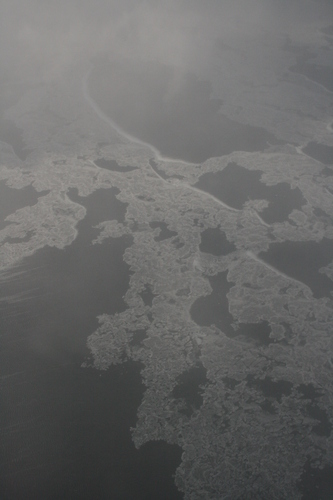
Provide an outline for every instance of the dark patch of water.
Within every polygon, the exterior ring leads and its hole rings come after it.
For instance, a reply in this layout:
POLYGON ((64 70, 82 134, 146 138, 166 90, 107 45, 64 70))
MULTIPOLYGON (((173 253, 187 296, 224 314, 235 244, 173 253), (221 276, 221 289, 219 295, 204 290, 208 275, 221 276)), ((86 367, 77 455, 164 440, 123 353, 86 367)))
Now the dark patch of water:
POLYGON ((177 235, 178 233, 174 231, 168 229, 168 225, 164 222, 158 221, 153 221, 149 224, 152 229, 160 228, 160 232, 159 235, 154 238, 155 241, 159 242, 177 235))
POLYGON ((271 329, 267 321, 262 321, 259 323, 250 323, 246 324, 242 323, 238 324, 238 328, 236 331, 237 338, 239 341, 249 343, 253 345, 267 347, 276 341, 270 337, 271 329))
POLYGON ((229 242, 224 231, 220 230, 220 226, 216 228, 209 228, 201 233, 201 242, 199 248, 201 252, 209 253, 215 256, 227 255, 232 252, 236 250, 235 244, 229 242))
POLYGON ((298 241, 286 241, 278 243, 271 243, 267 252, 260 252, 258 256, 263 260, 285 274, 309 286, 315 298, 330 297, 333 290, 333 283, 326 274, 319 272, 320 268, 324 267, 331 263, 333 258, 333 241, 324 237, 320 242, 310 241, 306 241, 302 242, 298 241))
POLYGON ((263 220, 269 224, 277 222, 283 222, 287 220, 292 211, 297 209, 300 210, 302 206, 306 204, 307 202, 299 188, 291 188, 289 184, 284 182, 282 182, 273 186, 266 186, 265 192, 268 193, 267 201, 268 199, 270 205, 261 211, 261 216, 263 220))
POLYGON ((320 422, 312 427, 312 432, 320 436, 324 436, 329 437, 331 434, 332 429, 332 425, 330 421, 328 416, 327 411, 321 408, 317 404, 312 403, 307 406, 307 412, 310 417, 319 421, 320 422))
POLYGON ((234 338, 241 342, 248 342, 253 345, 261 346, 265 347, 274 342, 270 337, 271 330, 267 321, 262 321, 259 323, 241 323, 235 324, 233 317, 229 311, 229 305, 227 295, 233 284, 227 281, 228 270, 214 276, 208 277, 213 292, 207 296, 199 297, 192 305, 190 312, 192 319, 200 326, 209 326, 214 325, 229 337, 234 338))
POLYGON ((15 124, 9 120, 0 117, 0 140, 12 146, 14 153, 24 162, 32 150, 27 147, 22 138, 22 131, 18 128, 17 128, 15 124))
POLYGON ((229 305, 227 295, 233 284, 227 281, 227 271, 218 274, 208 278, 210 284, 212 288, 212 293, 207 296, 199 297, 192 305, 190 312, 192 319, 200 326, 209 326, 214 325, 226 334, 235 332, 232 327, 233 317, 229 311, 229 305))
POLYGON ((186 404, 186 408, 184 411, 189 418, 195 410, 200 408, 203 402, 202 391, 202 386, 206 385, 208 381, 206 375, 207 371, 201 363, 200 365, 191 368, 177 377, 177 384, 173 390, 173 396, 178 399, 179 398, 183 399, 186 404))
POLYGON ((116 172, 124 173, 133 171, 138 169, 138 167, 124 166, 123 167, 119 165, 118 164, 115 160, 107 160, 103 158, 101 158, 94 161, 94 162, 98 167, 102 168, 116 172))
POLYGON ((311 462, 308 460, 304 467, 302 476, 298 486, 302 496, 302 500, 331 500, 333 488, 333 466, 326 466, 322 468, 311 468, 311 462))
POLYGON ((263 411, 263 412, 267 413, 272 414, 272 415, 277 414, 277 409, 273 406, 272 401, 266 399, 261 403, 259 405, 263 411))
POLYGON ((18 189, 14 189, 6 185, 5 181, 0 181, 0 230, 10 223, 4 220, 8 215, 13 214, 17 210, 29 206, 35 205, 40 197, 44 196, 50 192, 48 191, 37 192, 31 185, 18 189))
POLYGON ((229 377, 225 377, 223 378, 222 379, 224 384, 226 388, 230 390, 234 390, 236 386, 240 384, 240 381, 237 380, 229 377))
POLYGON ((282 396, 290 396, 293 385, 292 383, 284 380, 273 381, 270 377, 266 377, 263 379, 258 379, 252 375, 248 375, 246 379, 249 387, 257 389, 261 391, 266 398, 271 398, 276 399, 280 404, 281 402, 282 396))
POLYGON ((72 245, 62 250, 45 246, 4 276, 1 286, 0 343, 0 374, 2 379, 1 432, 1 448, 0 497, 7 500, 14 498, 87 499, 95 498, 110 499, 183 498, 174 485, 172 477, 181 459, 181 449, 161 442, 136 450, 131 439, 130 427, 135 425, 137 409, 145 390, 140 377, 141 364, 130 361, 101 373, 96 370, 80 368, 83 359, 90 354, 86 345, 87 337, 98 328, 97 315, 104 313, 112 314, 122 312, 128 307, 123 298, 129 286, 130 268, 123 260, 124 250, 133 243, 132 237, 109 238, 100 245, 92 245, 91 241, 96 235, 91 225, 110 218, 110 205, 113 216, 123 217, 127 206, 115 198, 115 190, 101 190, 86 198, 76 197, 74 191, 69 194, 88 209, 87 217, 78 224, 78 236, 72 245), (97 193, 101 194, 101 207, 95 207, 99 200, 97 193), (108 195, 108 203, 104 206, 103 195, 108 195))
POLYGON ((223 171, 206 173, 201 176, 195 186, 199 189, 209 193, 228 205, 236 209, 242 209, 246 201, 257 199, 268 200, 269 206, 261 211, 261 216, 265 222, 270 223, 286 221, 293 209, 300 209, 306 202, 300 190, 297 187, 292 189, 288 183, 282 182, 272 186, 268 186, 260 181, 263 172, 256 170, 249 170, 234 163, 229 163, 223 171))
POLYGON ((97 103, 121 128, 138 138, 155 146, 163 155, 196 163, 200 163, 212 157, 228 154, 235 150, 250 151, 261 151, 271 144, 280 142, 270 133, 263 128, 242 124, 228 118, 220 112, 222 100, 212 98, 212 87, 209 82, 200 80, 194 75, 189 73, 185 74, 183 70, 156 62, 148 62, 127 59, 120 61, 97 61, 89 83, 91 96, 97 103), (179 84, 175 85, 176 80, 179 84))
MULTIPOLYGON (((309 156, 317 160, 326 165, 333 165, 333 147, 315 142, 309 142, 306 146, 302 148, 303 152, 309 156)), ((332 175, 328 170, 328 175, 332 175)))
POLYGON ((302 394, 302 398, 310 400, 313 402, 322 396, 322 391, 316 388, 311 384, 300 384, 297 388, 298 391, 302 394))
POLYGON ((147 332, 145 329, 141 329, 134 332, 133 335, 131 342, 130 340, 130 345, 133 346, 139 346, 147 336, 147 332))
POLYGON ((85 227, 90 227, 95 226, 104 221, 111 220, 116 220, 122 224, 125 220, 126 211, 128 204, 120 201, 115 196, 120 193, 119 188, 114 188, 101 189, 94 192, 87 197, 82 197, 78 195, 78 191, 76 188, 72 188, 68 191, 68 195, 71 200, 86 207, 87 211, 85 222, 85 227))
POLYGON ((28 231, 26 235, 27 236, 21 237, 23 238, 17 237, 8 237, 3 240, 3 243, 7 243, 11 244, 28 242, 32 237, 32 236, 34 233, 34 231, 28 231))
POLYGON ((184 494, 177 490, 174 484, 173 479, 170 473, 175 471, 175 465, 180 464, 181 460, 182 451, 178 446, 168 444, 163 441, 150 441, 142 446, 138 453, 136 473, 133 479, 133 485, 136 485, 135 490, 132 486, 133 496, 124 496, 123 500, 131 498, 141 500, 155 499, 168 500, 180 500, 184 498, 184 494), (141 496, 138 497, 138 491, 141 496))
POLYGON ((154 297, 156 297, 156 295, 152 292, 151 287, 149 284, 146 284, 144 289, 140 294, 141 297, 145 305, 151 307, 153 302, 154 297))

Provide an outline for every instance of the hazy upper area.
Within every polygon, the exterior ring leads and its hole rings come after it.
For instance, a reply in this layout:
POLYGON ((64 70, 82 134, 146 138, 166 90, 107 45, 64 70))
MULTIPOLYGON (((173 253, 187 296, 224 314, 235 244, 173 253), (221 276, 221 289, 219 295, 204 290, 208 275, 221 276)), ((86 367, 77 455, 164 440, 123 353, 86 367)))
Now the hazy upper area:
POLYGON ((25 0, 2 0, 0 7, 0 63, 2 80, 14 76, 22 80, 51 79, 60 75, 68 67, 83 56, 92 56, 104 50, 116 57, 128 56, 157 61, 164 64, 186 67, 204 61, 215 38, 222 37, 225 44, 232 47, 234 41, 240 42, 261 32, 280 33, 293 33, 294 38, 316 19, 329 19, 333 9, 331 2, 324 0, 311 1, 307 0, 208 0, 204 2, 197 0, 163 0, 159 1, 117 0, 25 0))

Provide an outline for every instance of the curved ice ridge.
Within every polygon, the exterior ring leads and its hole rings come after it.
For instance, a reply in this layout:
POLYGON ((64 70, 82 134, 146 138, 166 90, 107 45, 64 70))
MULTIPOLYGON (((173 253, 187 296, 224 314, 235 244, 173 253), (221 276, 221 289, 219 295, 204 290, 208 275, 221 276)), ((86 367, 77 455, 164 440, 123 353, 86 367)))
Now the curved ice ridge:
POLYGON ((104 113, 98 105, 92 98, 89 93, 88 81, 91 73, 93 69, 92 65, 89 70, 82 80, 82 90, 84 97, 100 118, 111 126, 117 133, 131 142, 138 144, 151 150, 157 160, 184 164, 189 165, 194 165, 193 163, 184 161, 185 160, 174 159, 167 157, 162 156, 161 152, 155 147, 151 144, 147 142, 143 141, 136 137, 130 134, 125 131, 114 122, 109 116, 104 113))
POLYGON ((302 285, 302 287, 306 287, 309 288, 305 283, 294 278, 284 273, 273 266, 267 263, 251 251, 247 250, 249 251, 246 251, 246 255, 256 262, 264 266, 268 269, 275 273, 283 278, 290 280, 300 285, 302 285))
MULTIPOLYGON (((82 80, 82 90, 84 98, 99 117, 116 131, 121 136, 134 143, 150 149, 157 160, 184 164, 189 165, 194 165, 196 164, 177 159, 173 159, 162 156, 159 150, 149 143, 143 141, 127 133, 120 127, 108 116, 104 113, 90 95, 88 83, 89 77, 93 69, 92 65, 82 80)), ((231 207, 217 198, 217 197, 188 184, 183 183, 179 181, 167 181, 154 170, 152 169, 155 175, 157 175, 163 182, 169 186, 176 187, 186 188, 196 193, 211 199, 229 211, 238 212, 238 213, 243 211, 231 207)), ((264 225, 267 226, 267 225, 257 213, 259 222, 264 225)))

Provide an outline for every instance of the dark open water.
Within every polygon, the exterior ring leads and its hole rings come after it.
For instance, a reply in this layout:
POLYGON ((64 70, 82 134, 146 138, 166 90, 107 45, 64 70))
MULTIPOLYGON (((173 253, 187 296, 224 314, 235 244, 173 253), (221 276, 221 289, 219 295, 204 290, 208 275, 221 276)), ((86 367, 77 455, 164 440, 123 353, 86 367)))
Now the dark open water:
POLYGON ((62 250, 46 247, 37 252, 6 275, 1 285, 0 319, 1 345, 0 377, 1 382, 0 435, 0 499, 32 499, 160 499, 183 498, 174 485, 172 476, 181 460, 181 449, 162 442, 149 443, 136 451, 129 430, 136 423, 136 412, 145 390, 140 377, 140 364, 128 361, 103 373, 90 368, 82 369, 80 364, 89 353, 86 346, 87 337, 97 328, 97 314, 123 312, 127 306, 122 298, 128 287, 130 275, 129 267, 123 260, 123 253, 133 240, 128 236, 104 241, 102 245, 92 245, 91 241, 98 234, 91 226, 107 219, 123 219, 127 205, 115 199, 116 189, 97 191, 87 198, 79 198, 74 190, 70 194, 71 198, 84 204, 88 210, 87 217, 78 224, 79 235, 72 245, 62 250))
POLYGON ((314 142, 309 142, 306 146, 302 148, 304 153, 326 165, 333 165, 333 147, 327 145, 314 142))
POLYGON ((193 303, 190 312, 192 318, 199 326, 209 326, 214 325, 229 337, 234 338, 242 342, 246 342, 252 345, 261 345, 266 346, 273 342, 269 335, 271 330, 267 322, 263 321, 259 323, 243 323, 235 324, 234 319, 229 310, 229 304, 227 295, 233 284, 227 280, 228 271, 213 276, 207 277, 212 288, 212 293, 206 296, 200 297, 193 303))
POLYGON ((38 192, 30 185, 20 189, 15 189, 10 187, 6 185, 5 181, 0 181, 0 230, 10 223, 4 220, 8 215, 12 214, 17 210, 23 208, 27 206, 33 206, 38 202, 38 198, 47 194, 49 191, 38 192))
POLYGON ((209 193, 216 197, 228 205, 236 209, 242 209, 245 203, 250 200, 260 199, 267 200, 269 204, 260 214, 263 220, 269 224, 285 221, 294 209, 300 209, 306 202, 300 190, 297 187, 292 189, 288 183, 282 182, 272 186, 267 185, 261 181, 262 172, 258 170, 249 170, 234 163, 230 163, 222 171, 216 172, 206 173, 201 176, 196 184, 197 188, 209 193))
POLYGON ((331 263, 333 258, 333 241, 324 237, 320 242, 310 241, 286 241, 278 243, 272 243, 267 251, 259 253, 259 257, 269 264, 286 274, 306 284, 311 290, 315 298, 330 297, 333 290, 333 281, 325 274, 319 270, 331 263))

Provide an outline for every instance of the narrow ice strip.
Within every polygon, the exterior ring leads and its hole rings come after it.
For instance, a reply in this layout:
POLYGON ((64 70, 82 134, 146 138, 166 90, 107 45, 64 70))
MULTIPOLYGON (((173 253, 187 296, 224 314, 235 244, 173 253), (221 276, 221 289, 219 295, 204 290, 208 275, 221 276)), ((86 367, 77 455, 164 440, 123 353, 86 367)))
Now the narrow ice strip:
POLYGON ((146 147, 152 151, 155 156, 160 156, 160 152, 153 146, 127 133, 122 129, 111 119, 103 112, 97 104, 91 97, 89 93, 88 82, 89 77, 94 67, 91 67, 85 76, 82 81, 82 89, 83 95, 86 100, 93 109, 98 116, 105 122, 111 126, 118 134, 130 141, 140 145, 146 147))
POLYGON ((256 210, 253 210, 253 212, 254 214, 261 224, 268 228, 272 227, 262 219, 262 218, 256 210))
POLYGON ((236 209, 232 207, 231 207, 213 195, 205 191, 199 189, 193 186, 186 184, 180 183, 179 185, 186 188, 191 190, 194 192, 211 199, 216 203, 220 205, 227 210, 239 213, 243 211, 241 210, 236 209))
POLYGON ((150 149, 153 153, 156 159, 160 161, 175 163, 179 163, 187 165, 195 165, 193 163, 178 159, 174 159, 167 157, 162 156, 161 152, 151 144, 141 140, 134 136, 126 132, 120 127, 107 115, 106 115, 92 98, 89 93, 88 81, 93 68, 92 66, 84 77, 82 81, 82 89, 83 95, 85 99, 90 105, 101 119, 110 125, 119 135, 123 137, 129 141, 150 149))
POLYGON ((320 165, 323 166, 324 164, 318 160, 306 154, 302 149, 305 145, 301 146, 299 146, 295 147, 296 150, 298 154, 299 154, 306 157, 320 165))
POLYGON ((15 377, 24 375, 27 373, 24 371, 18 371, 16 372, 11 373, 1 376, 0 379, 2 381, 15 377))
POLYGON ((306 80, 312 83, 321 88, 325 91, 331 94, 333 94, 333 91, 330 90, 322 84, 310 78, 302 73, 296 73, 301 76, 306 80))
POLYGON ((251 251, 246 251, 247 256, 249 257, 256 262, 262 265, 276 274, 280 276, 285 279, 287 279, 296 283, 302 286, 303 287, 309 288, 306 284, 284 273, 273 266, 272 266, 261 259, 251 251))

